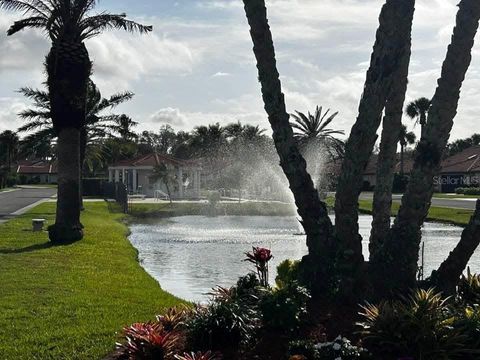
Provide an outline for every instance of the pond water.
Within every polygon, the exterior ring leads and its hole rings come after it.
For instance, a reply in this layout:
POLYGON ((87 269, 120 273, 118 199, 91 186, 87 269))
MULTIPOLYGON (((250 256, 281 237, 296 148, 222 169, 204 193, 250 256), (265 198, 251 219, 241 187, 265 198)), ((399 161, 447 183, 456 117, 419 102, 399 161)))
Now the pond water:
MULTIPOLYGON (((202 216, 184 216, 160 220, 153 223, 132 225, 130 240, 139 252, 139 259, 143 267, 161 284, 162 288, 182 298, 194 301, 202 301, 206 299, 206 294, 215 285, 232 286, 239 276, 245 274, 252 268, 252 264, 243 261, 245 252, 251 250, 252 246, 270 247, 275 258, 271 261, 271 271, 270 280, 274 281, 276 266, 285 259, 300 259, 307 251, 304 235, 300 235, 302 229, 295 217, 239 216, 206 217, 202 216)), ((462 229, 451 225, 432 223, 427 223, 424 227, 425 255, 425 273, 428 274, 440 264, 459 240, 462 229)), ((368 240, 371 221, 371 216, 361 216, 359 222, 361 235, 368 240)), ((476 252, 470 264, 473 271, 480 271, 480 253, 476 252)), ((363 241, 364 255, 368 257, 368 241, 363 241)))

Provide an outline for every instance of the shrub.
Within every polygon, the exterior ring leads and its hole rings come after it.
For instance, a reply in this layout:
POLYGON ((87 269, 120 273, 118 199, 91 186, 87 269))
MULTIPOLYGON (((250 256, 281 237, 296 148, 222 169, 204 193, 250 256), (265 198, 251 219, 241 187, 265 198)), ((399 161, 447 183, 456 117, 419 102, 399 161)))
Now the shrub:
POLYGON ((365 305, 361 314, 364 320, 358 324, 362 327, 362 333, 367 348, 385 358, 389 358, 393 356, 417 359, 463 359, 465 354, 465 336, 452 326, 453 318, 452 310, 447 304, 447 299, 442 299, 441 295, 431 290, 417 290, 411 296, 400 301, 384 302, 379 305, 365 305))
POLYGON ((184 306, 174 307, 170 308, 162 315, 157 316, 157 322, 161 324, 164 330, 169 332, 177 330, 184 324, 188 317, 192 313, 190 309, 184 306))
POLYGON ((166 332, 160 323, 137 323, 123 329, 123 333, 125 337, 125 343, 117 344, 117 347, 122 354, 123 358, 135 360, 147 360, 154 359, 161 360, 171 358, 172 354, 177 338, 175 334, 166 332))
POLYGON ((463 188, 458 188, 455 190, 457 194, 472 195, 480 195, 480 188, 476 187, 467 187, 463 188))
POLYGON ((287 259, 279 264, 277 268, 277 276, 275 280, 277 287, 281 288, 289 285, 298 280, 299 274, 299 269, 300 261, 295 261, 287 259))
POLYGON ((474 305, 476 304, 480 305, 480 274, 473 274, 470 272, 470 268, 467 268, 467 276, 462 276, 459 282, 457 291, 459 300, 464 304, 470 305, 474 305))
POLYGON ((309 290, 301 286, 297 282, 293 282, 284 287, 273 289, 265 294, 261 301, 260 306, 265 327, 275 329, 282 331, 289 332, 297 329, 304 319, 307 313, 307 302, 310 298, 309 290))
POLYGON ((457 314, 456 314, 453 326, 455 328, 463 334, 466 338, 466 348, 474 350, 477 350, 477 357, 479 356, 480 344, 480 306, 474 306, 472 307, 468 306, 464 308, 460 308, 457 314))
POLYGON ((241 303, 234 300, 233 296, 227 296, 225 293, 223 298, 218 295, 211 303, 206 306, 197 306, 194 311, 191 318, 186 321, 187 333, 187 338, 190 348, 204 350, 210 349, 225 352, 226 349, 234 352, 244 345, 249 344, 253 338, 257 328, 258 320, 254 311, 241 303))

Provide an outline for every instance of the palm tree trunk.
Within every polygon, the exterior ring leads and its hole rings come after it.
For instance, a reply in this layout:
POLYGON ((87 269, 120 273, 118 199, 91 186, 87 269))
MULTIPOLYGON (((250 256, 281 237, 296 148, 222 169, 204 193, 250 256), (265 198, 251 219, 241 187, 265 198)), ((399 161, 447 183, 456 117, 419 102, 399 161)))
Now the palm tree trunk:
POLYGON ((398 215, 385 243, 384 256, 390 260, 384 264, 383 275, 385 279, 386 291, 390 292, 398 290, 403 291, 415 285, 421 237, 421 228, 429 210, 434 188, 434 178, 440 171, 441 160, 449 138, 457 110, 461 87, 471 61, 471 53, 480 18, 480 2, 476 0, 462 0, 459 5, 454 32, 443 66, 441 77, 430 107, 424 136, 417 146, 414 165, 407 190, 403 198, 398 215))
POLYGON ((480 200, 477 200, 476 209, 468 225, 463 232, 460 241, 444 262, 440 266, 438 270, 432 273, 431 279, 437 288, 446 294, 451 295, 455 293, 456 286, 471 257, 474 253, 480 243, 480 200))
POLYGON ((251 29, 250 33, 254 45, 254 49, 265 108, 273 131, 273 137, 280 160, 280 164, 289 182, 290 188, 294 196, 298 212, 302 219, 302 224, 307 235, 308 256, 304 257, 302 264, 305 270, 305 279, 311 287, 314 293, 319 293, 331 285, 333 267, 335 255, 332 236, 332 225, 329 218, 326 205, 320 200, 311 178, 306 169, 306 162, 298 150, 289 121, 289 116, 287 112, 276 65, 275 52, 271 33, 267 18, 267 13, 264 0, 244 0, 246 15, 251 29))
POLYGON ((427 114, 423 112, 420 115, 421 134, 421 138, 423 138, 425 136, 425 132, 427 121, 427 114))
POLYGON ((404 174, 404 156, 405 146, 403 145, 401 145, 400 152, 400 174, 403 178, 404 174))
POLYGON ((355 277, 363 261, 361 238, 358 226, 358 199, 363 185, 363 173, 377 139, 377 132, 388 95, 400 79, 400 91, 403 86, 403 79, 408 68, 411 46, 411 32, 415 2, 414 0, 388 0, 382 9, 379 20, 380 24, 377 33, 369 70, 368 70, 363 94, 359 107, 359 114, 353 127, 345 149, 345 155, 337 187, 335 207, 335 227, 337 238, 340 244, 342 255, 339 260, 340 267, 344 270, 347 290, 355 280, 347 277, 355 277))
POLYGON ((49 236, 51 241, 55 243, 67 243, 79 240, 83 237, 82 225, 80 220, 80 130, 85 124, 87 87, 91 69, 91 64, 85 44, 63 38, 54 43, 47 57, 48 84, 51 106, 51 112, 54 129, 58 136, 57 154, 58 162, 58 186, 56 219, 55 224, 49 227, 49 236))
POLYGON ((380 151, 377 162, 376 182, 373 200, 373 214, 372 226, 369 245, 370 257, 369 261, 373 264, 384 259, 377 257, 379 251, 383 245, 383 242, 390 228, 391 220, 392 193, 397 157, 397 150, 402 122, 403 108, 405 100, 408 81, 409 56, 407 56, 403 65, 399 71, 399 77, 392 88, 387 101, 383 123, 382 135, 380 147, 380 151))
POLYGON ((80 132, 80 173, 79 194, 80 208, 82 212, 84 210, 83 197, 83 172, 85 168, 86 149, 87 145, 88 137, 87 131, 85 127, 83 127, 80 132))

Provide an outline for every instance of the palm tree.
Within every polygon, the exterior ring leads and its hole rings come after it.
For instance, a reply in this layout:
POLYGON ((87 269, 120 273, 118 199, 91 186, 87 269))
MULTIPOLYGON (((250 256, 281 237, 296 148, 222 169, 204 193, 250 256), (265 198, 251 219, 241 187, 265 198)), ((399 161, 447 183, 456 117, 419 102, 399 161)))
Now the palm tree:
POLYGON ((415 144, 416 140, 416 136, 414 132, 408 132, 407 128, 406 126, 402 124, 400 131, 399 140, 401 150, 400 153, 400 173, 403 177, 404 173, 404 153, 407 146, 415 144))
MULTIPOLYGON (((85 125, 82 127, 80 137, 80 162, 82 171, 86 166, 91 171, 92 163, 96 160, 102 160, 102 149, 100 141, 111 131, 115 131, 115 123, 123 116, 116 114, 103 114, 106 110, 110 110, 126 101, 131 100, 135 94, 127 91, 116 94, 108 98, 103 98, 101 93, 97 86, 90 80, 88 86, 86 106, 86 114, 85 125)), ((50 100, 48 92, 37 89, 33 89, 26 87, 19 90, 24 96, 33 101, 33 107, 19 113, 19 117, 28 122, 18 129, 18 133, 34 131, 21 141, 25 149, 24 154, 28 156, 35 157, 38 152, 38 148, 44 148, 45 141, 51 144, 55 142, 56 136, 52 121, 50 100)))
POLYGON ((45 31, 51 40, 52 46, 46 60, 49 96, 51 100, 51 116, 55 132, 58 136, 57 150, 58 156, 58 199, 55 225, 49 226, 49 236, 52 242, 70 242, 79 240, 84 236, 80 219, 79 187, 80 183, 80 130, 85 123, 88 80, 91 73, 92 64, 84 41, 97 35, 107 29, 120 29, 132 32, 137 31, 141 33, 151 32, 152 28, 126 19, 126 14, 111 14, 104 12, 90 16, 91 11, 97 4, 97 0, 0 0, 0 9, 22 12, 25 17, 12 25, 6 34, 12 35, 28 28, 37 28, 45 31))
POLYGON ((421 128, 421 139, 425 135, 425 131, 427 120, 427 114, 429 109, 431 105, 431 100, 424 97, 422 97, 413 101, 406 106, 405 113, 413 120, 415 120, 415 124, 420 124, 421 128))
POLYGON ((174 184, 175 178, 169 170, 165 164, 159 164, 154 167, 152 175, 149 177, 152 182, 155 182, 160 181, 164 183, 166 187, 170 203, 172 205, 171 186, 174 184))
POLYGON ((290 114, 291 118, 293 118, 293 123, 291 120, 291 125, 295 132, 294 135, 295 139, 299 142, 301 148, 306 148, 313 146, 322 145, 332 158, 337 158, 342 156, 345 143, 334 136, 338 135, 345 135, 344 131, 340 130, 335 130, 328 127, 338 114, 338 111, 330 115, 329 116, 330 108, 322 114, 322 107, 317 106, 314 114, 308 112, 307 116, 303 113, 296 111, 296 114, 290 114))
POLYGON ((139 124, 126 115, 124 114, 112 119, 114 124, 110 126, 110 129, 118 134, 120 139, 125 142, 129 142, 137 139, 138 135, 132 129, 139 124))

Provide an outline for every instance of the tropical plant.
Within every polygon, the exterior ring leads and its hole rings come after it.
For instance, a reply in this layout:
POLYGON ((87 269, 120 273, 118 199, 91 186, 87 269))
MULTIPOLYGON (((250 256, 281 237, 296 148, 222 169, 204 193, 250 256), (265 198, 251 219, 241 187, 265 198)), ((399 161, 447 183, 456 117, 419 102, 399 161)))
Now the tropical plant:
POLYGON ((188 317, 191 313, 191 309, 184 306, 173 307, 168 309, 164 314, 157 316, 156 321, 161 324, 163 329, 168 332, 176 331, 183 326, 188 317))
POLYGON ((115 132, 119 134, 119 138, 125 142, 136 140, 138 136, 132 129, 139 124, 133 120, 128 116, 123 114, 113 120, 114 124, 110 128, 115 132))
POLYGON ((339 135, 345 135, 344 130, 336 130, 328 127, 339 113, 337 112, 329 115, 330 109, 322 113, 322 107, 317 106, 313 115, 309 111, 307 115, 296 110, 296 114, 290 114, 292 120, 291 125, 295 132, 294 137, 299 142, 300 148, 307 152, 312 149, 327 151, 332 158, 342 157, 344 150, 344 142, 336 137, 339 135))
POLYGON ((458 284, 457 291, 458 296, 460 301, 465 304, 473 306, 474 305, 480 305, 480 274, 472 274, 468 266, 466 276, 462 275, 458 284))
POLYGON ((174 333, 168 332, 164 330, 161 324, 157 323, 137 323, 124 328, 123 333, 125 341, 117 344, 117 348, 123 356, 126 356, 130 360, 147 360, 156 359, 161 360, 171 358, 177 339, 177 335, 174 333))
POLYGON ((277 288, 281 288, 287 286, 292 283, 299 280, 299 273, 300 261, 294 261, 286 259, 277 266, 277 276, 275 280, 277 288))
POLYGON ((80 180, 80 131, 85 124, 86 105, 88 82, 93 67, 84 41, 93 37, 108 29, 120 29, 132 32, 137 31, 141 33, 151 32, 152 27, 142 25, 127 19, 125 14, 110 14, 106 12, 90 15, 98 2, 94 0, 68 0, 64 1, 56 0, 0 0, 0 9, 23 12, 24 18, 14 22, 6 34, 12 35, 28 28, 34 28, 44 30, 51 40, 52 46, 46 60, 47 80, 53 126, 58 137, 57 150, 59 186, 55 224, 49 227, 49 236, 52 242, 69 242, 79 240, 83 237, 83 227, 80 221, 80 198, 79 194, 80 180))
POLYGON ((361 332, 364 342, 368 349, 378 356, 388 358, 392 356, 419 359, 462 359, 469 351, 465 345, 466 337, 458 330, 451 326, 454 318, 453 310, 448 304, 448 299, 442 298, 441 294, 436 292, 432 289, 426 290, 419 289, 409 296, 400 301, 386 301, 376 305, 369 304, 363 307, 363 312, 360 313, 362 320, 359 324, 362 328, 361 332))
POLYGON ((299 285, 298 282, 292 282, 281 288, 274 288, 269 291, 261 298, 260 307, 262 314, 263 325, 268 329, 274 329, 274 330, 287 333, 296 330, 305 321, 307 313, 307 303, 310 298, 310 292, 304 287, 299 285))
POLYGON ((269 265, 268 267, 269 262, 273 257, 271 250, 265 248, 257 247, 253 247, 253 251, 245 253, 246 257, 247 258, 243 261, 247 261, 254 264, 260 281, 261 286, 268 287, 269 279, 269 265))
POLYGON ((423 138, 425 134, 425 130, 427 122, 427 115, 429 110, 432 103, 431 100, 424 97, 421 97, 409 103, 405 109, 405 113, 413 120, 415 120, 415 124, 420 124, 421 128, 421 138, 423 138))
POLYGON ((416 139, 416 135, 412 132, 408 132, 407 128, 404 124, 403 126, 402 124, 399 137, 399 141, 401 149, 400 156, 400 174, 404 176, 404 156, 405 150, 408 145, 412 145, 415 144, 416 139))

